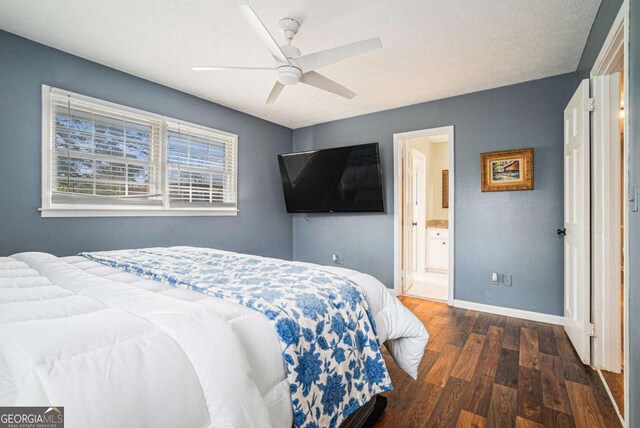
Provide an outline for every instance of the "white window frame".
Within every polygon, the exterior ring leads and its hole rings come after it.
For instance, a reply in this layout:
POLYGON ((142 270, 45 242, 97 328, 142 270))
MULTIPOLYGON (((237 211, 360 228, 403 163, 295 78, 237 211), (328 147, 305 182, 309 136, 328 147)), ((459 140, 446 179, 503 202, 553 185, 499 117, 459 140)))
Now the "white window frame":
POLYGON ((86 96, 46 85, 42 85, 42 124, 41 193, 41 217, 127 217, 150 216, 236 216, 238 212, 237 205, 238 167, 237 163, 238 135, 168 117, 86 96), (116 205, 74 204, 52 203, 51 179, 52 131, 51 94, 70 96, 75 99, 92 103, 108 108, 143 116, 152 119, 158 119, 161 123, 160 140, 160 156, 162 197, 163 204, 159 206, 138 206, 116 205), (170 207, 169 202, 169 194, 167 174, 167 126, 170 122, 183 124, 191 128, 197 128, 207 132, 216 134, 233 145, 234 157, 233 161, 236 199, 236 207, 170 207))

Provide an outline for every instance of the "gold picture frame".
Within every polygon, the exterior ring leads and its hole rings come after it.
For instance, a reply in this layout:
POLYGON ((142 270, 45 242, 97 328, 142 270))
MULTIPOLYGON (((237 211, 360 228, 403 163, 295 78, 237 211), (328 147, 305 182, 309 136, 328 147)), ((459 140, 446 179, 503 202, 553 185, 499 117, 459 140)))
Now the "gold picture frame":
POLYGON ((527 190, 533 190, 534 186, 534 177, 533 148, 519 149, 481 153, 481 188, 482 192, 504 191, 527 190))
POLYGON ((447 170, 442 170, 442 208, 449 208, 449 171, 447 170))

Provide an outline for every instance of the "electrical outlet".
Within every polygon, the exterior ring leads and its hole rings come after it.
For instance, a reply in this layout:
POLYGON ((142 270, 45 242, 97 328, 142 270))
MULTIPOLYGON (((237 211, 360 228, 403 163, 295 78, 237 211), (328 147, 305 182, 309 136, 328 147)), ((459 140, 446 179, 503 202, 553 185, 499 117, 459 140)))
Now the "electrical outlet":
POLYGON ((503 275, 503 285, 506 286, 511 287, 512 285, 512 276, 507 274, 503 275))
POLYGON ((344 264, 344 260, 338 255, 337 254, 333 254, 332 257, 332 259, 335 264, 342 265, 344 264))

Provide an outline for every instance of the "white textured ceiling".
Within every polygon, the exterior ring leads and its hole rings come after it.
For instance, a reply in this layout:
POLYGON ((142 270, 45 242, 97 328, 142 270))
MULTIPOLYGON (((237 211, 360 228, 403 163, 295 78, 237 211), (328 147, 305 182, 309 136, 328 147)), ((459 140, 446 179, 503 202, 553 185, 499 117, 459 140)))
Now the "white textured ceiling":
POLYGON ((575 71, 601 0, 305 0, 264 0, 246 1, 204 0, 1 0, 0 5, 0 28, 94 61, 289 127, 294 128, 540 78, 575 71), (347 100, 302 84, 286 88, 275 105, 263 105, 276 77, 270 72, 227 72, 196 73, 189 70, 192 65, 222 64, 231 65, 272 65, 273 60, 238 12, 236 5, 249 3, 280 42, 284 41, 276 24, 282 17, 296 17, 303 24, 294 42, 305 54, 372 37, 381 37, 383 49, 318 70, 358 93, 354 99, 347 100))

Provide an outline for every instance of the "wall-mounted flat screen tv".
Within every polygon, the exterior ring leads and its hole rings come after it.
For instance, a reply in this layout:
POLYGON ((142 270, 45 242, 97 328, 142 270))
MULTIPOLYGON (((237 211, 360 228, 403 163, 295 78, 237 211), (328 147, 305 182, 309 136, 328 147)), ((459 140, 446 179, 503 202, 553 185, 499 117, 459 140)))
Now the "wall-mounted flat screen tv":
POLYGON ((381 166, 378 143, 367 144, 284 154, 278 156, 280 171, 287 211, 289 213, 355 212, 384 212, 381 166))

